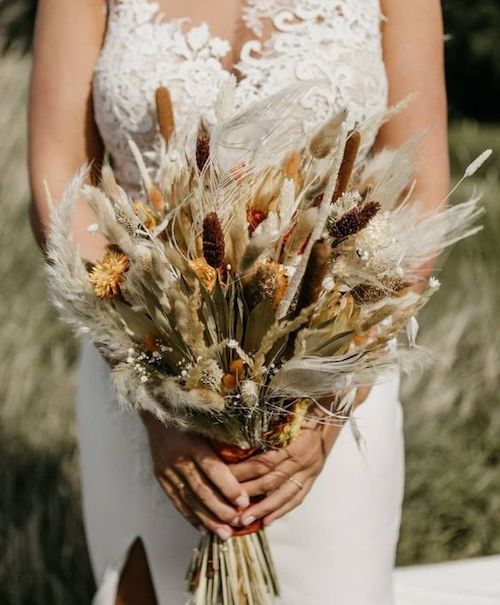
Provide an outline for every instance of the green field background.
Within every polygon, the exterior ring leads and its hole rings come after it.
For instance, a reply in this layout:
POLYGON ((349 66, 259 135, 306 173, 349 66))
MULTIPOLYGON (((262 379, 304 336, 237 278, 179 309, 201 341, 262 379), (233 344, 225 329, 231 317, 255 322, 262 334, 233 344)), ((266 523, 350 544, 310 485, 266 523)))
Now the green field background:
MULTIPOLYGON (((7 56, 0 60, 0 243, 0 603, 8 605, 88 605, 93 588, 83 534, 79 496, 79 473, 74 431, 73 392, 77 347, 46 301, 41 260, 30 233, 27 212, 29 198, 25 164, 25 106, 29 59, 7 56)), ((441 361, 404 380, 403 393, 405 412, 407 455, 406 497, 398 560, 401 565, 500 553, 500 336, 499 332, 500 274, 500 193, 499 180, 500 128, 463 121, 451 123, 450 148, 455 179, 471 159, 488 146, 496 152, 486 169, 455 196, 457 201, 476 188, 484 191, 485 229, 480 235, 458 245, 446 258, 439 275, 444 285, 422 317, 421 343, 432 347, 441 361)))

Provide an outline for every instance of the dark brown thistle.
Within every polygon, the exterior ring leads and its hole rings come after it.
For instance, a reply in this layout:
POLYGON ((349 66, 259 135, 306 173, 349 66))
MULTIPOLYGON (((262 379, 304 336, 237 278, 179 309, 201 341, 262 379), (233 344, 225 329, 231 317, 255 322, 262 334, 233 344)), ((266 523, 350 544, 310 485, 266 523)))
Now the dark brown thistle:
POLYGON ((201 172, 205 167, 208 161, 210 152, 210 136, 207 130, 203 124, 201 124, 198 131, 196 146, 196 161, 198 168, 201 172))
POLYGON ((353 131, 347 140, 345 147, 344 152, 334 193, 332 199, 332 203, 334 203, 344 194, 347 189, 352 173, 358 153, 361 141, 361 134, 357 131, 353 131))
POLYGON ((172 103, 169 91, 166 87, 160 86, 155 93, 155 97, 157 117, 160 133, 167 144, 174 130, 175 126, 172 103))
POLYGON ((331 256, 331 247, 323 240, 319 240, 313 245, 307 265, 302 284, 295 311, 297 314, 301 311, 317 301, 322 290, 322 286, 328 267, 331 256))
POLYGON ((213 268, 217 269, 223 266, 225 261, 225 251, 224 236, 221 223, 219 218, 215 212, 207 214, 203 222, 203 254, 208 264, 213 268))
POLYGON ((354 208, 347 212, 339 219, 335 221, 330 221, 328 225, 328 232, 332 239, 332 247, 334 247, 346 238, 357 233, 366 227, 379 211, 381 207, 378 202, 373 201, 367 203, 362 206, 354 208))

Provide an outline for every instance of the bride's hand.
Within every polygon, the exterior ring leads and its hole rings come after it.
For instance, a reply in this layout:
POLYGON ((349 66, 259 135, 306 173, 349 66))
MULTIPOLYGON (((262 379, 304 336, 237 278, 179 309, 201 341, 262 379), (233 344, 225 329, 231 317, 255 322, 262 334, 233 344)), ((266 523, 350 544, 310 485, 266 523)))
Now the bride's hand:
POLYGON ((241 516, 241 524, 245 526, 250 524, 262 517, 266 525, 281 517, 301 504, 319 474, 341 428, 337 426, 327 426, 311 420, 303 427, 299 436, 286 448, 269 451, 255 456, 243 462, 229 466, 232 472, 250 496, 265 495, 263 499, 247 508, 241 516))
MULTIPOLYGON (((263 499, 249 507, 241 516, 241 524, 248 525, 257 519, 263 519, 266 526, 281 517, 301 504, 319 475, 341 429, 340 425, 322 423, 319 418, 307 422, 302 429, 300 435, 286 448, 274 450, 253 457, 240 463, 229 466, 233 474, 250 496, 265 495, 263 499)), ((369 392, 369 388, 360 388, 356 396, 354 406, 360 405, 366 398, 369 392)))
POLYGON ((249 498, 244 489, 232 474, 227 465, 220 460, 208 442, 202 437, 181 432, 171 427, 166 427, 148 413, 141 416, 147 431, 155 475, 160 485, 178 510, 188 521, 200 530, 206 528, 223 539, 231 537, 233 532, 231 525, 239 525, 240 511, 248 506, 249 498))

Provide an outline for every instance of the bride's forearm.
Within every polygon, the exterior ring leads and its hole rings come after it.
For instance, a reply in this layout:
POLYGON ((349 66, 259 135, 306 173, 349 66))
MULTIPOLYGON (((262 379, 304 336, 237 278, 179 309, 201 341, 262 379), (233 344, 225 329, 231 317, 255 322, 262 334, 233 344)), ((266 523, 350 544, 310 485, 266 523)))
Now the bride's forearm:
MULTIPOLYGON (((38 5, 33 54, 33 66, 30 85, 29 110, 29 172, 32 197, 30 217, 36 239, 43 249, 50 218, 50 211, 46 193, 46 183, 54 200, 59 200, 72 177, 83 164, 90 163, 98 167, 102 154, 102 144, 94 121, 92 103, 92 82, 94 67, 102 42, 106 20, 101 1, 97 0, 81 3, 70 3, 63 0, 40 0, 38 5), (78 27, 72 27, 67 24, 78 23, 78 27)), ((73 231, 83 256, 92 261, 99 255, 103 242, 100 236, 88 233, 87 228, 94 220, 89 208, 83 203, 76 209, 73 231)))

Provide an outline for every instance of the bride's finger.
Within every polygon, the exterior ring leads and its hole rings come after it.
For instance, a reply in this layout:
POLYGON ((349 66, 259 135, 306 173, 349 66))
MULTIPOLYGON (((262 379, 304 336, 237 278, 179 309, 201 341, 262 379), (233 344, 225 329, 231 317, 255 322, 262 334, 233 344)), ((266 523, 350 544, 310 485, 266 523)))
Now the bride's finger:
POLYGON ((309 490, 313 480, 306 474, 297 474, 286 481, 275 491, 259 502, 251 506, 245 511, 241 517, 241 523, 245 526, 249 525, 256 520, 267 516, 282 508, 288 502, 292 499, 298 499, 300 504, 309 490))
POLYGON ((229 504, 219 492, 201 472, 192 461, 187 461, 182 464, 176 469, 180 474, 198 500, 214 515, 214 518, 220 522, 230 525, 237 525, 239 522, 239 514, 238 510, 229 504))
POLYGON ((205 530, 199 519, 195 516, 183 502, 179 496, 175 486, 167 479, 163 477, 158 477, 158 483, 180 514, 193 526, 200 531, 205 531, 205 530))
POLYGON ((281 449, 271 450, 265 453, 256 455, 240 463, 229 465, 231 471, 235 477, 240 483, 261 477, 274 470, 278 465, 289 457, 286 447, 281 449))
POLYGON ((304 468, 298 459, 288 459, 277 466, 274 470, 270 471, 265 475, 256 479, 243 483, 243 487, 250 497, 269 493, 275 491, 293 475, 305 469, 304 468))
MULTIPOLYGON (((293 497, 280 508, 276 510, 272 513, 264 517, 264 523, 267 527, 273 522, 291 511, 302 503, 304 496, 299 491, 293 497)), ((304 489, 306 495, 312 486, 313 480, 311 477, 310 479, 304 481, 304 489)))
POLYGON ((220 491, 229 501, 234 503, 236 507, 243 509, 249 505, 249 497, 227 465, 220 460, 214 453, 204 452, 195 457, 195 461, 206 476, 220 491))
POLYGON ((189 486, 184 484, 178 493, 183 503, 199 521, 206 528, 213 533, 217 534, 221 539, 226 540, 230 538, 233 534, 233 529, 228 525, 221 523, 219 519, 205 506, 200 501, 195 493, 191 490, 189 486))

